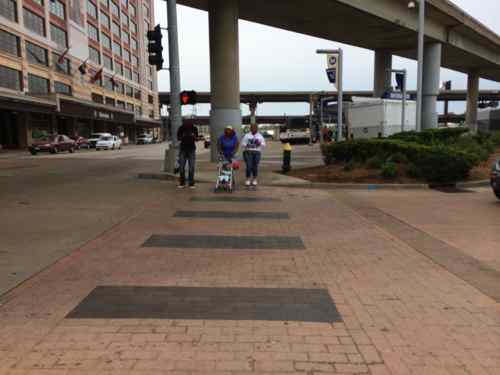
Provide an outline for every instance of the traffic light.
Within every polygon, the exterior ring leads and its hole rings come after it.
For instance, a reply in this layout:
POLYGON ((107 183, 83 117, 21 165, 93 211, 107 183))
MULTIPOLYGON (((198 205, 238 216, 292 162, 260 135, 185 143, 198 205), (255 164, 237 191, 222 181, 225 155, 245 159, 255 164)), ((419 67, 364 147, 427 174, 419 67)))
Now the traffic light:
POLYGON ((443 89, 448 91, 451 90, 452 86, 452 81, 444 81, 442 85, 443 89))
POLYGON ((180 99, 181 105, 193 105, 197 104, 197 95, 196 91, 190 90, 192 91, 182 91, 180 94, 180 99))
POLYGON ((405 81, 405 73, 396 73, 395 77, 396 79, 397 86, 397 90, 402 91, 404 91, 405 81))
POLYGON ((162 69, 164 60, 162 56, 163 47, 162 46, 162 34, 160 25, 157 25, 154 29, 147 32, 147 38, 149 42, 147 48, 149 55, 148 61, 150 65, 156 66, 156 70, 158 71, 162 69))

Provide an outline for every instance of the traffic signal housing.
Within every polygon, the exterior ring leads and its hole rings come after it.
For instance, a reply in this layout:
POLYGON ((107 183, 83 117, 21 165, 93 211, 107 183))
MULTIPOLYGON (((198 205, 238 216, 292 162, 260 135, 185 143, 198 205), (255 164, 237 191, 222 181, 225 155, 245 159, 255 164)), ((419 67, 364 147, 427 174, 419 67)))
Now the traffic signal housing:
POLYGON ((193 105, 197 104, 197 95, 196 91, 190 90, 192 91, 182 91, 180 94, 180 99, 181 105, 193 105))
POLYGON ((163 38, 160 25, 156 25, 154 29, 147 32, 148 45, 147 48, 149 54, 148 61, 150 65, 155 66, 157 71, 161 70, 163 67, 164 60, 162 56, 163 47, 162 46, 162 38, 163 38))

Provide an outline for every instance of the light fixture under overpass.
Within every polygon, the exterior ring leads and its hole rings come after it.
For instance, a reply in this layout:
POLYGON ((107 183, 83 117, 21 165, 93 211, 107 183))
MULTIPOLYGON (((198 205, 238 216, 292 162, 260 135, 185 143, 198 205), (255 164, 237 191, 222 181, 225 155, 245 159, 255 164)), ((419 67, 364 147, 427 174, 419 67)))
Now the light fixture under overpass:
POLYGON ((423 75, 424 36, 425 30, 425 0, 416 0, 408 2, 408 9, 415 9, 418 4, 419 10, 418 33, 418 65, 417 88, 417 99, 416 122, 416 127, 417 131, 422 131, 422 97, 423 75))

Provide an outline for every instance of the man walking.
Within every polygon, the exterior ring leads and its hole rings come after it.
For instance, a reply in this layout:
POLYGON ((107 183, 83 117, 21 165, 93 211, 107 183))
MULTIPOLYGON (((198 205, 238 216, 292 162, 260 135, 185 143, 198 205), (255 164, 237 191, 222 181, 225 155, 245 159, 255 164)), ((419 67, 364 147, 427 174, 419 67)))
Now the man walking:
POLYGON ((179 165, 180 177, 179 188, 185 188, 186 184, 186 177, 185 175, 186 163, 189 163, 188 180, 190 188, 194 188, 195 186, 194 176, 195 172, 196 148, 196 141, 198 137, 198 131, 196 127, 188 123, 189 124, 184 124, 178 129, 177 138, 180 143, 179 160, 179 165))

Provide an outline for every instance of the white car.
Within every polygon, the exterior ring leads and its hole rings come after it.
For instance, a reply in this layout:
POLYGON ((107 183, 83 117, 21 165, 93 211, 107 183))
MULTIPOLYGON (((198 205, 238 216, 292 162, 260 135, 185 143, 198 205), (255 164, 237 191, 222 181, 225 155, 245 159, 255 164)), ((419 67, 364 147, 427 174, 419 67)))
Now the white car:
POLYGON ((121 139, 117 136, 113 136, 112 135, 108 136, 104 136, 99 139, 96 144, 96 150, 100 150, 103 149, 107 150, 110 149, 112 150, 117 149, 121 149, 122 143, 121 139))
POLYGON ((149 144, 153 143, 153 136, 149 134, 141 134, 137 139, 137 144, 149 144))
POLYGON ((103 137, 108 137, 113 135, 110 133, 92 133, 88 140, 89 140, 90 146, 90 147, 95 148, 98 141, 103 137))

